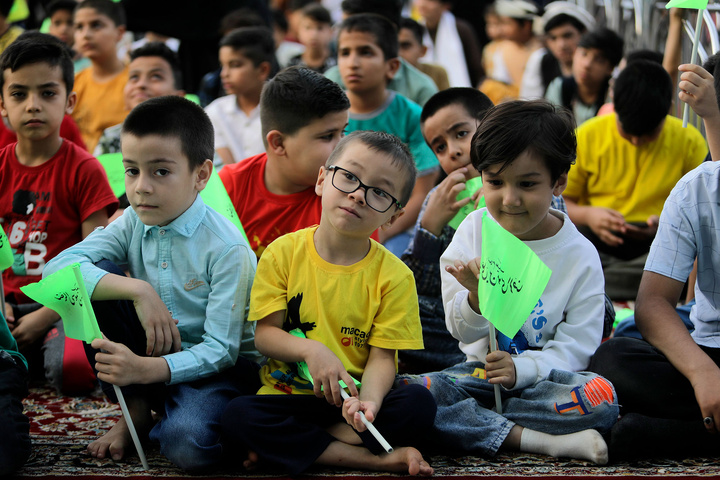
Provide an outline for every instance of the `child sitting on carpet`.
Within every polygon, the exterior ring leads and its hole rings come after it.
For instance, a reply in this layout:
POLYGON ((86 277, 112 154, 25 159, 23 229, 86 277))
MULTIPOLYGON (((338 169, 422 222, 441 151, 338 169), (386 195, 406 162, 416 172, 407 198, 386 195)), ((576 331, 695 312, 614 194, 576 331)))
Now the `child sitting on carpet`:
POLYGON ((466 362, 432 374, 399 377, 398 384, 424 384, 432 393, 439 405, 436 420, 429 442, 435 447, 451 454, 463 453, 495 455, 499 448, 585 459, 602 465, 608 461, 607 446, 599 432, 608 431, 617 418, 618 408, 612 384, 595 374, 575 373, 586 368, 603 335, 604 295, 600 261, 591 243, 580 234, 565 214, 550 207, 553 196, 561 195, 567 180, 567 173, 575 158, 576 144, 571 113, 541 100, 528 102, 514 101, 491 108, 480 122, 472 142, 471 159, 473 166, 482 174, 483 192, 487 207, 471 213, 460 225, 440 261, 442 272, 442 294, 448 328, 467 356, 466 362), (514 339, 498 334, 498 350, 488 354, 489 322, 479 309, 478 282, 482 254, 494 246, 482 243, 482 219, 485 212, 496 222, 526 244, 552 271, 552 275, 534 309, 514 339), (493 389, 501 384, 502 415, 491 409, 495 403, 493 389))
MULTIPOLYGON (((221 459, 219 419, 228 401, 239 395, 257 391, 257 353, 253 344, 254 325, 244 322, 256 261, 249 246, 233 223, 206 206, 198 194, 205 187, 212 171, 213 137, 212 123, 201 107, 179 96, 163 96, 149 99, 134 108, 123 123, 121 144, 129 208, 105 229, 96 230, 85 241, 61 253, 46 266, 47 275, 78 261, 101 330, 107 339, 95 339, 87 352, 106 394, 115 401, 112 385, 122 386, 128 409, 140 436, 160 443, 160 451, 183 470, 201 471, 216 465, 221 459), (151 411, 157 412, 162 419, 153 426, 151 411), (130 278, 116 265, 128 265, 130 278)), ((122 417, 108 433, 87 447, 92 457, 121 459, 132 444, 126 419, 122 417)))
POLYGON ((429 475, 434 471, 415 448, 403 447, 417 442, 432 424, 436 408, 430 394, 421 386, 391 388, 396 374, 396 349, 423 348, 413 274, 391 253, 369 237, 378 228, 386 228, 398 219, 413 190, 417 170, 408 148, 395 137, 382 132, 354 132, 342 139, 318 174, 315 191, 322 199, 321 224, 282 236, 267 247, 260 260, 252 293, 249 320, 257 321, 256 346, 271 359, 261 370, 262 387, 258 395, 241 397, 231 401, 223 417, 224 435, 229 439, 228 450, 253 453, 244 466, 258 460, 296 475, 306 470, 312 463, 429 475), (361 411, 396 450, 387 454, 361 421, 361 411), (299 375, 296 362, 306 362, 312 381, 299 375), (339 380, 348 385, 351 397, 342 402, 339 380), (363 381, 359 392, 352 379, 363 381))

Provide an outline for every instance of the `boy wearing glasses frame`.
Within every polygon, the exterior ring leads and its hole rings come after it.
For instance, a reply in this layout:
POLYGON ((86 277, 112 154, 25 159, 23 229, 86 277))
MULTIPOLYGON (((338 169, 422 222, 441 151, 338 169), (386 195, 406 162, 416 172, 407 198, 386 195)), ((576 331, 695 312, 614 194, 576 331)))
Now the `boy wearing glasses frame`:
POLYGON ((320 225, 285 235, 269 245, 260 259, 251 295, 249 319, 257 322, 255 339, 258 350, 270 359, 260 372, 263 385, 256 396, 238 397, 230 403, 223 417, 227 448, 254 452, 244 464, 248 467, 257 461, 282 468, 291 476, 301 473, 314 463, 427 475, 433 471, 416 449, 409 446, 434 424, 435 402, 423 386, 404 386, 392 390, 397 366, 397 349, 423 349, 414 277, 408 268, 396 257, 369 236, 377 229, 390 227, 402 213, 415 184, 416 168, 408 148, 396 137, 385 133, 362 131, 345 136, 320 170, 315 190, 323 202, 320 225), (396 450, 386 453, 360 420, 361 410, 396 450), (315 384, 300 377, 295 363, 305 361, 315 384), (342 402, 339 381, 346 383, 351 397, 342 402), (289 333, 299 328, 306 339, 289 333), (352 379, 361 380, 359 389, 352 379))

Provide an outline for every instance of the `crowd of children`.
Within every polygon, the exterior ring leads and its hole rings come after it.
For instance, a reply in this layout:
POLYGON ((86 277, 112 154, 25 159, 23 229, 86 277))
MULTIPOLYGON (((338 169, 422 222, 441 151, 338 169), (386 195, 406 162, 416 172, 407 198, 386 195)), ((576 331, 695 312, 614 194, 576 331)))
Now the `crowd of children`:
MULTIPOLYGON (((129 414, 87 447, 90 456, 119 461, 134 452, 130 426, 178 467, 190 472, 266 467, 297 476, 314 464, 432 476, 428 453, 494 455, 502 449, 605 463, 618 459, 667 454, 717 454, 720 419, 720 342, 718 335, 718 164, 707 160, 720 158, 720 62, 716 54, 703 66, 679 65, 679 95, 704 121, 705 136, 670 115, 679 48, 628 53, 618 74, 624 41, 577 4, 558 0, 545 6, 524 0, 498 0, 483 12, 491 42, 483 50, 471 25, 453 14, 452 0, 370 0, 265 2, 218 18, 217 70, 195 73, 202 86, 183 82, 184 58, 166 36, 150 32, 139 47, 123 53, 134 20, 125 16, 123 3, 110 0, 54 1, 47 8, 47 34, 6 23, 12 2, 0 1, 0 246, 10 250, 13 264, 2 272, 0 324, 0 476, 18 470, 31 452, 27 418, 21 410, 29 379, 46 381, 62 392, 83 394, 99 386, 113 402, 120 386, 129 414), (494 330, 478 294, 478 284, 497 245, 484 239, 488 221, 503 228, 552 271, 533 309, 513 338, 494 330), (77 263, 103 335, 88 345, 67 337, 59 314, 24 295, 23 287, 77 263), (637 300, 636 338, 609 337, 610 297, 615 302, 637 300), (245 233, 199 196, 217 173, 245 233), (125 192, 117 198, 100 161, 119 153, 125 192), (676 309, 685 288, 692 303, 676 309)), ((670 37, 679 31, 681 15, 674 10, 670 37)))

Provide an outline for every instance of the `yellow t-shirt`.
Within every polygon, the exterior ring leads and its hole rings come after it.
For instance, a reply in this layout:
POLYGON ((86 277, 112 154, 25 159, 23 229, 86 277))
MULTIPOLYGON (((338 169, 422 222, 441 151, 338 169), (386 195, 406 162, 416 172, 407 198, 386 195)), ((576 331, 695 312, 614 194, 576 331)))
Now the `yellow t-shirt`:
POLYGON ((660 215, 665 201, 674 186, 681 177, 702 163, 708 153, 707 143, 698 130, 690 125, 683 129, 681 119, 668 116, 659 137, 650 143, 637 147, 621 137, 616 126, 616 113, 589 119, 577 129, 577 140, 578 148, 576 164, 570 168, 568 183, 563 195, 577 200, 577 204, 611 208, 622 214, 628 222, 644 222, 652 215, 660 215))
POLYGON ((93 152, 98 141, 105 129, 123 122, 129 112, 125 106, 123 91, 128 79, 128 68, 124 67, 123 71, 107 82, 99 83, 93 79, 93 68, 84 69, 75 75, 75 83, 74 90, 77 94, 78 100, 72 115, 80 131, 89 152, 93 152))
MULTIPOLYGON (((341 266, 328 263, 319 256, 314 246, 313 237, 316 225, 281 237, 268 246, 259 261, 251 294, 249 320, 255 322, 277 311, 287 311, 283 326, 287 332, 299 327, 308 338, 321 342, 337 355, 350 375, 360 381, 372 346, 389 349, 423 349, 423 344, 417 296, 413 275, 401 260, 372 240, 370 251, 364 259, 350 266, 341 266)), ((270 359, 261 371, 262 387, 258 394, 313 394, 312 385, 297 376, 296 365, 270 359)))

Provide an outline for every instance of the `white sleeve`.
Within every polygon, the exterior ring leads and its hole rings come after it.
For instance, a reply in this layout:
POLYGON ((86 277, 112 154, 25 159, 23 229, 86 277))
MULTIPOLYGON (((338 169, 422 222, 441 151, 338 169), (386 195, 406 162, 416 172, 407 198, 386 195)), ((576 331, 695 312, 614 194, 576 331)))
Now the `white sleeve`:
POLYGON ((519 92, 519 98, 523 100, 541 99, 544 98, 545 90, 542 80, 542 71, 541 67, 543 58, 547 51, 544 47, 532 53, 527 62, 525 68, 523 75, 519 92))

